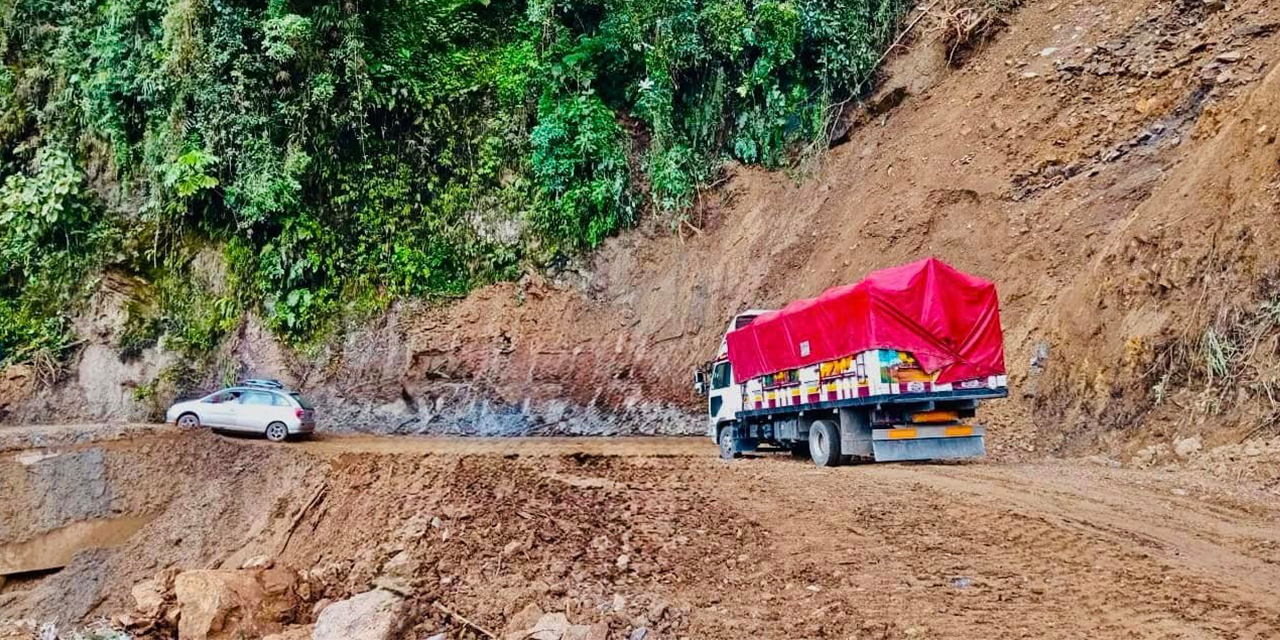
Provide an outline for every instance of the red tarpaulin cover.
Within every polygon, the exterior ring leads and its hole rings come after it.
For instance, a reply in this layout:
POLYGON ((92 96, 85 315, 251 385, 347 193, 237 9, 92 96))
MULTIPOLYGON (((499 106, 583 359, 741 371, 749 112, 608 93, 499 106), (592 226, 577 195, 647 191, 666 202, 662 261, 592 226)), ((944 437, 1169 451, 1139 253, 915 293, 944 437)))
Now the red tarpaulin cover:
POLYGON ((938 384, 1004 373, 1002 334, 995 284, 959 271, 937 259, 929 258, 908 264, 873 272, 861 282, 829 289, 816 298, 798 300, 777 311, 762 314, 746 326, 727 334, 727 347, 735 381, 739 383, 758 376, 835 359, 874 349, 893 349, 912 353, 926 372, 939 372, 938 384))

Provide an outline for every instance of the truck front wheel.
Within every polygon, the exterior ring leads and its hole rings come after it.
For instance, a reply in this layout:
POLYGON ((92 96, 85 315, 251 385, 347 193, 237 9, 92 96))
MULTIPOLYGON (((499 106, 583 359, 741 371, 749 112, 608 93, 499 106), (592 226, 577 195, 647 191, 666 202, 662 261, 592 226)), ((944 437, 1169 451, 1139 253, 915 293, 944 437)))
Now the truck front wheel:
POLYGON ((840 439, 838 426, 832 421, 821 420, 813 422, 809 430, 809 449, 811 458, 818 466, 827 467, 833 467, 839 465, 841 461, 840 439))
POLYGON ((736 451, 733 434, 733 429, 732 424, 720 427, 717 440, 721 458, 727 460, 740 457, 740 453, 736 451))

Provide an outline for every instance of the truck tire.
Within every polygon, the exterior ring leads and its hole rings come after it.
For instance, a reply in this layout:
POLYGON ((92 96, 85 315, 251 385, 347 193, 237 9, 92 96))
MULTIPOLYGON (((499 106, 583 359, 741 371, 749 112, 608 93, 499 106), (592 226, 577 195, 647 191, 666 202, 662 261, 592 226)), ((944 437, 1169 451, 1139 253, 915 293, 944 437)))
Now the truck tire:
POLYGON ((818 466, 827 467, 838 466, 842 460, 840 446, 840 439, 839 428, 833 421, 825 420, 819 420, 812 423, 809 430, 809 449, 811 458, 818 466))
POLYGON ((717 439, 721 458, 727 460, 738 458, 742 455, 735 450, 732 425, 727 425, 719 428, 717 439))

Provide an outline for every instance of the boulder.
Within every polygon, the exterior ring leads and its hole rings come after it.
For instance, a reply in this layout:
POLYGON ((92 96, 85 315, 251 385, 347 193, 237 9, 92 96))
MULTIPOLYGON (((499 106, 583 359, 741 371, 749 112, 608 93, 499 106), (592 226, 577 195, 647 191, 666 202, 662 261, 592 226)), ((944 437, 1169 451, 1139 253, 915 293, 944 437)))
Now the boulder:
POLYGON ((528 629, 532 628, 544 614, 536 603, 531 603, 515 615, 507 622, 506 631, 507 635, 522 634, 528 629))
POLYGON ((534 640, 560 640, 572 626, 564 613, 549 613, 542 616, 526 636, 534 640))
POLYGON ((407 551, 401 551, 384 563, 379 576, 373 580, 373 586, 403 596, 411 595, 420 567, 418 562, 412 558, 407 551))
POLYGON ((512 621, 505 636, 506 640, 588 640, 592 635, 593 627, 586 625, 579 625, 571 624, 564 613, 550 613, 541 615, 532 626, 520 629, 517 620, 522 618, 526 619, 534 605, 517 615, 512 621))
POLYGON ((283 631, 284 625, 295 619, 301 603, 296 593, 297 573, 285 568, 246 570, 198 570, 179 573, 174 581, 174 591, 180 616, 178 622, 178 636, 180 640, 230 640, 245 637, 259 637, 283 631))
POLYGON ((389 640, 400 630, 405 607, 404 599, 390 591, 375 589, 341 601, 335 602, 324 608, 317 619, 311 640, 389 640))
POLYGON ((1201 440, 1197 435, 1183 439, 1175 440, 1175 454, 1181 458, 1187 458, 1199 452, 1202 448, 1202 444, 1201 440))
POLYGON ((137 611, 145 616, 159 616, 165 603, 168 590, 159 580, 152 578, 138 583, 131 590, 131 594, 135 602, 135 607, 137 611))
POLYGON ((131 590, 131 595, 135 602, 135 608, 137 612, 148 618, 159 618, 173 601, 174 583, 176 577, 181 571, 176 568, 168 568, 159 572, 153 577, 137 583, 131 590))

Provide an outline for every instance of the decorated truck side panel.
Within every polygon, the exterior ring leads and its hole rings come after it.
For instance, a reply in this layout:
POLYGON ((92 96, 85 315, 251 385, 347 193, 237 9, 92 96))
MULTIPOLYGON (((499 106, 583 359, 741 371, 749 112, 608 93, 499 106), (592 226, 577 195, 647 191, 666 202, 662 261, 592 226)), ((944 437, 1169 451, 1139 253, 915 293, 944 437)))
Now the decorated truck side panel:
POLYGON ((744 408, 757 410, 793 407, 816 403, 879 396, 949 392, 956 390, 997 389, 1006 385, 1005 376, 989 376, 952 383, 936 383, 935 377, 925 372, 911 353, 894 350, 873 350, 817 365, 784 371, 752 379, 742 386, 744 408))

